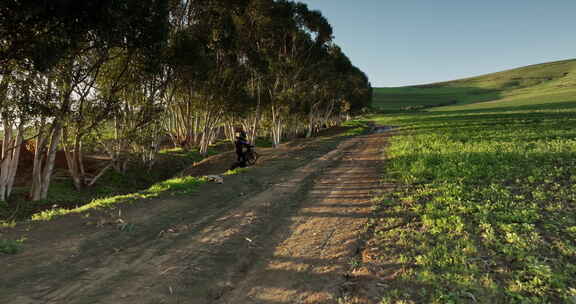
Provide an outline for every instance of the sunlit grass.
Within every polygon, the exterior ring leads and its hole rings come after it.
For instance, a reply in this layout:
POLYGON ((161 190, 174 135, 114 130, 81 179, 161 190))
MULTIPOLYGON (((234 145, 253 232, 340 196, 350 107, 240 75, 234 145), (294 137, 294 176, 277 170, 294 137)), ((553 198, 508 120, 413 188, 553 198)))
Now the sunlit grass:
POLYGON ((370 130, 371 126, 370 121, 365 119, 360 118, 360 119, 351 120, 344 123, 343 126, 352 127, 352 128, 343 133, 341 136, 352 136, 361 135, 366 133, 370 130))
POLYGON ((232 170, 228 170, 221 175, 228 176, 240 174, 249 170, 248 168, 236 168, 232 170))
POLYGON ((569 90, 542 94, 525 89, 522 94, 504 96, 494 102, 437 108, 427 112, 399 114, 375 117, 377 124, 398 126, 398 135, 391 138, 386 154, 385 180, 399 184, 397 190, 387 196, 381 208, 383 217, 375 226, 374 238, 380 247, 381 258, 389 264, 398 264, 401 270, 390 284, 390 289, 381 302, 392 303, 403 300, 411 303, 576 303, 576 154, 576 94, 569 90))
POLYGON ((197 190, 197 186, 206 182, 206 179, 197 177, 188 176, 170 179, 162 182, 156 183, 146 190, 134 193, 109 197, 106 198, 96 199, 89 203, 73 209, 56 208, 38 213, 32 216, 32 221, 45 221, 53 219, 54 217, 74 213, 81 213, 89 210, 107 208, 118 205, 137 201, 138 200, 154 198, 163 194, 182 195, 188 195, 195 192, 197 190))

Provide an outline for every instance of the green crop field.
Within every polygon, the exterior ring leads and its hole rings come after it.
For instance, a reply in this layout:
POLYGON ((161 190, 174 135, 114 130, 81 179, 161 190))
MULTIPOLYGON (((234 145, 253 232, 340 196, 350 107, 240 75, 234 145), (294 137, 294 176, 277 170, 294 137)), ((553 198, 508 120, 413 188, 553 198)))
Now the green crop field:
POLYGON ((378 124, 398 126, 387 150, 385 181, 397 184, 396 190, 382 198, 379 220, 374 222, 371 244, 377 248, 382 263, 398 266, 388 284, 388 293, 381 303, 576 303, 576 61, 565 61, 535 66, 474 78, 425 86, 375 90, 375 106, 391 113, 372 117, 378 124), (437 104, 454 99, 459 104, 416 111, 406 111, 408 106, 437 104))

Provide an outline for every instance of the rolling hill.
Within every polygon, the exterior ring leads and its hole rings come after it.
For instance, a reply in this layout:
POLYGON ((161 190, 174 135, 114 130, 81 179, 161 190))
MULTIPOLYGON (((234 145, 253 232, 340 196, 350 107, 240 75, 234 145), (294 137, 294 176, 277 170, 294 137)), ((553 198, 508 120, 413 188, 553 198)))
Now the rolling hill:
MULTIPOLYGON (((465 105, 476 104, 472 106, 467 106, 461 109, 473 109, 511 107, 509 108, 543 105, 562 108, 570 105, 576 101, 576 59, 574 59, 533 65, 485 75, 457 80, 416 86, 393 88, 375 88, 373 105, 385 111, 416 110, 432 107, 447 106, 451 109, 461 108, 465 105)), ((433 110, 443 110, 447 107, 440 107, 433 110)))

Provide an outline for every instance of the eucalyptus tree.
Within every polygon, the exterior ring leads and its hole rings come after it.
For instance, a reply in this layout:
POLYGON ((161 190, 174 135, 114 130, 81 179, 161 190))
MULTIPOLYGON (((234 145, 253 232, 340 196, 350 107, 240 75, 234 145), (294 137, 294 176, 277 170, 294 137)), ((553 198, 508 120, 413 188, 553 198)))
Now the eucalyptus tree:
POLYGON ((263 1, 258 1, 258 10, 254 12, 254 27, 258 30, 256 43, 259 44, 258 54, 266 61, 265 84, 270 103, 268 109, 273 144, 277 146, 281 140, 287 117, 290 111, 290 103, 294 102, 298 86, 306 86, 305 74, 311 69, 316 59, 314 54, 332 40, 332 28, 326 19, 318 12, 309 10, 305 4, 286 1, 270 1, 266 6, 263 1))
MULTIPOLYGON (((371 89, 365 75, 351 64, 338 48, 332 45, 332 28, 320 12, 309 10, 306 5, 283 0, 193 0, 58 1, 6 0, 0 7, 0 63, 2 67, 0 83, 0 100, 23 100, 33 109, 24 120, 7 114, 11 111, 1 111, 3 123, 12 124, 13 138, 5 140, 6 145, 18 145, 17 121, 34 132, 36 141, 31 196, 34 200, 46 198, 57 148, 64 148, 70 174, 77 189, 93 184, 108 167, 123 171, 134 154, 149 167, 153 165, 162 139, 167 133, 175 144, 189 148, 197 145, 203 155, 222 132, 231 139, 235 125, 243 125, 252 140, 267 131, 277 146, 288 127, 294 135, 306 129, 310 136, 322 125, 335 121, 334 117, 365 106, 371 89), (84 138, 97 136, 112 158, 111 164, 93 178, 86 175, 82 159, 84 138), (22 71, 18 83, 14 77, 15 71, 22 71), (25 85, 33 80, 35 86, 25 85)), ((13 165, 7 165, 0 173, 0 186, 14 174, 13 165)), ((13 163, 17 156, 13 154, 7 158, 13 163)), ((7 102, 1 109, 9 109, 7 102)))
POLYGON ((29 129, 31 116, 33 110, 31 106, 34 96, 31 88, 35 86, 33 77, 24 71, 19 71, 12 69, 9 74, 0 75, 0 119, 2 131, 2 136, 0 168, 0 201, 5 201, 10 197, 13 187, 18 167, 21 149, 23 143, 26 130, 29 129))
POLYGON ((108 123, 103 125, 98 135, 99 142, 111 158, 111 166, 121 173, 125 172, 129 163, 134 157, 150 168, 154 164, 163 132, 160 120, 171 95, 168 91, 168 87, 173 77, 173 70, 165 64, 164 50, 160 51, 156 56, 152 57, 147 54, 138 54, 117 50, 120 54, 106 64, 103 68, 103 75, 97 82, 96 89, 98 100, 105 101, 109 100, 113 102, 103 102, 104 105, 109 104, 109 110, 108 123))
POLYGON ((228 113, 226 120, 226 132, 229 140, 234 141, 234 127, 241 125, 247 134, 249 142, 254 142, 261 129, 262 121, 264 110, 269 104, 270 99, 266 91, 267 85, 265 84, 269 70, 269 66, 267 61, 264 57, 263 52, 266 47, 261 40, 264 38, 263 34, 267 32, 265 27, 270 21, 269 11, 274 4, 269 0, 252 0, 242 2, 241 9, 236 9, 233 19, 236 37, 233 47, 236 54, 238 68, 244 73, 244 97, 241 103, 236 102, 236 111, 228 113))
POLYGON ((330 81, 325 81, 324 86, 326 87, 325 96, 329 101, 328 106, 324 107, 323 113, 318 114, 322 120, 322 124, 329 126, 340 122, 344 119, 348 118, 352 112, 357 112, 357 110, 369 105, 371 101, 371 87, 366 76, 359 69, 354 66, 346 55, 341 50, 337 45, 331 45, 327 50, 329 64, 330 70, 325 79, 330 79, 330 81))
POLYGON ((352 66, 351 70, 347 77, 347 83, 349 86, 347 93, 347 97, 350 102, 351 107, 351 111, 355 112, 359 112, 364 109, 370 106, 373 94, 373 90, 368 78, 365 73, 358 68, 354 66, 352 66))
POLYGON ((208 147, 215 139, 220 127, 225 121, 229 113, 236 112, 242 108, 235 105, 245 99, 245 69, 242 65, 243 57, 238 51, 239 39, 236 22, 241 16, 248 1, 227 1, 205 0, 183 2, 185 20, 178 33, 180 54, 186 52, 197 55, 198 60, 194 63, 187 62, 176 67, 178 81, 183 86, 177 89, 176 104, 171 108, 177 112, 170 114, 170 129, 174 130, 173 138, 180 138, 181 142, 190 142, 190 137, 198 145, 201 154, 206 154, 208 147))
MULTIPOLYGON (((119 100, 113 96, 114 87, 121 77, 108 79, 107 83, 112 84, 112 88, 108 87, 108 91, 106 95, 97 96, 95 86, 99 77, 106 77, 110 75, 101 75, 103 65, 112 60, 112 54, 136 53, 141 58, 147 58, 143 61, 148 67, 155 63, 147 59, 154 57, 162 47, 167 29, 167 11, 162 4, 148 3, 153 9, 141 6, 145 3, 131 5, 133 16, 126 21, 104 20, 100 26, 113 25, 117 27, 103 28, 98 28, 97 35, 90 31, 77 42, 75 52, 70 52, 53 70, 57 84, 56 88, 58 93, 57 114, 52 122, 55 128, 62 128, 63 145, 71 177, 75 188, 79 190, 83 188, 87 181, 83 167, 82 150, 82 139, 111 115, 116 107, 113 103, 119 100), (145 34, 142 30, 148 30, 146 38, 139 37, 145 34), (136 22, 142 22, 141 29, 136 22), (151 45, 144 45, 143 42, 149 42, 151 45), (150 20, 148 25, 145 20, 150 20)), ((89 183, 94 184, 95 178, 89 183)), ((126 65, 134 62, 125 62, 126 65)))
MULTIPOLYGON (((181 147, 187 149, 191 148, 199 143, 200 130, 200 116, 197 110, 199 102, 197 96, 197 80, 203 77, 208 68, 208 59, 204 53, 204 48, 189 25, 185 25, 178 27, 174 27, 171 42, 167 51, 167 60, 174 70, 174 75, 172 83, 167 87, 172 97, 165 110, 163 121, 164 121, 164 129, 171 139, 175 147, 181 147)), ((188 5, 188 2, 183 2, 182 5, 188 5)))
MULTIPOLYGON (((64 130, 68 130, 70 124, 75 125, 76 131, 67 148, 72 175, 78 177, 79 159, 79 144, 87 127, 78 125, 86 118, 75 111, 94 107, 85 106, 93 93, 93 85, 100 67, 106 60, 108 51, 116 47, 131 51, 153 48, 162 43, 165 38, 168 22, 168 2, 159 0, 93 1, 56 1, 6 0, 0 7, 0 62, 43 73, 42 80, 38 85, 46 89, 47 101, 42 105, 48 108, 47 115, 36 118, 37 131, 36 147, 31 194, 33 200, 46 198, 53 167, 55 154, 64 130), (39 154, 46 152, 45 157, 39 154)), ((79 189, 83 181, 74 177, 74 183, 79 189)))

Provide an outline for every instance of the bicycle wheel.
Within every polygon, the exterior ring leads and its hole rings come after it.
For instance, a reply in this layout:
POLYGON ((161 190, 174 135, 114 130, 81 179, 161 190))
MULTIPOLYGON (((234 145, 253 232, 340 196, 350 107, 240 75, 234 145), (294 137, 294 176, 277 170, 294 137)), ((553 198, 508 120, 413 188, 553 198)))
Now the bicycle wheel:
POLYGON ((247 163, 248 165, 252 165, 256 164, 256 163, 258 157, 258 155, 255 151, 251 151, 247 156, 247 163))

